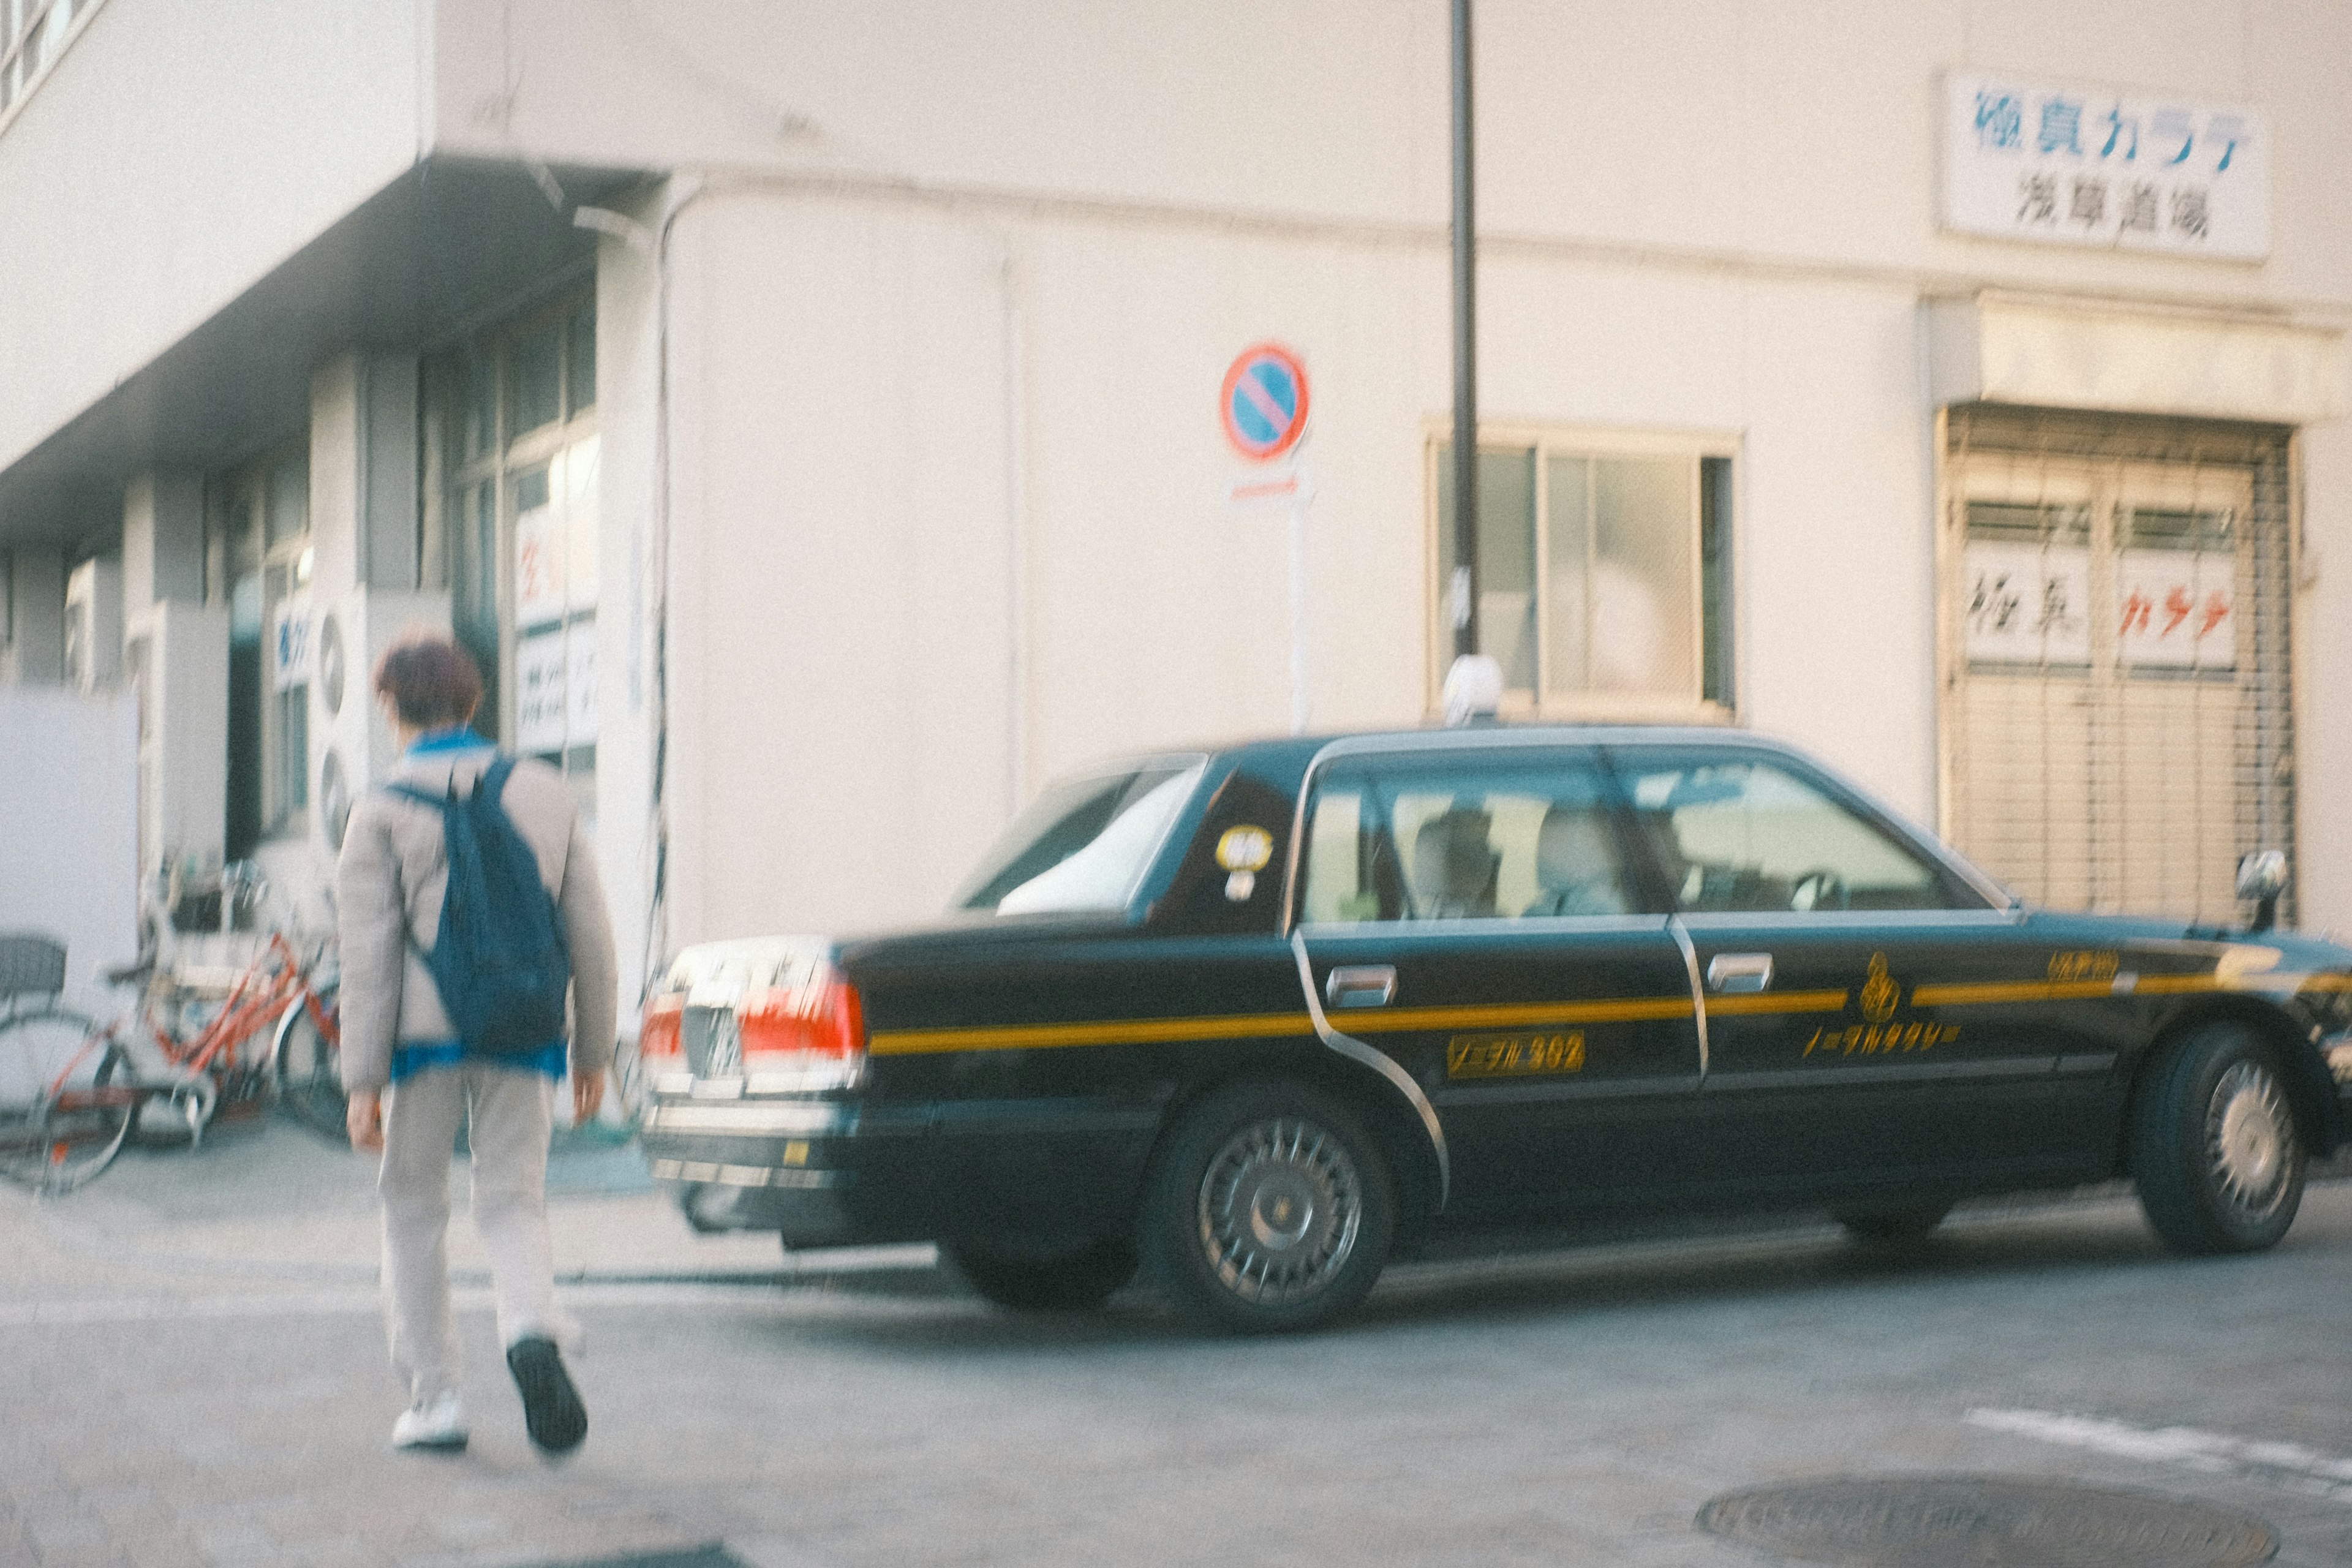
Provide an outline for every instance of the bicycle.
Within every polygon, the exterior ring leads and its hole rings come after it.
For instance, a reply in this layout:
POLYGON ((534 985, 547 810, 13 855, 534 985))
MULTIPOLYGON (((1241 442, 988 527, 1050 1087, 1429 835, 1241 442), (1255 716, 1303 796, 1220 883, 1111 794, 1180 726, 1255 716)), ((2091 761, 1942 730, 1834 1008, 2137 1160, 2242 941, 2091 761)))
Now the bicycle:
POLYGON ((186 1124, 193 1147, 216 1114, 256 1110, 278 1102, 317 1131, 342 1136, 345 1114, 339 1069, 340 1029, 336 979, 323 973, 330 950, 325 944, 308 957, 297 952, 283 931, 272 931, 266 944, 242 970, 225 973, 184 970, 157 973, 152 961, 110 978, 147 982, 144 1004, 103 1032, 125 1047, 128 1034, 159 1053, 172 1072, 167 1081, 142 1080, 149 1100, 164 1100, 186 1124))
POLYGON ((104 1026, 54 1005, 64 973, 65 949, 42 938, 9 938, 0 991, 9 994, 9 1012, 0 1019, 0 1173, 48 1195, 72 1191, 102 1172, 137 1129, 145 1111, 159 1103, 168 1108, 194 1148, 216 1114, 280 1104, 330 1137, 347 1136, 339 1068, 340 1032, 336 980, 323 973, 328 949, 306 958, 277 931, 248 965, 224 977, 186 970, 161 973, 152 955, 105 976, 112 984, 142 986, 142 1004, 104 1026), (161 1079, 140 1073, 133 1045, 151 1046, 171 1070, 161 1079), (47 997, 30 1008, 21 1005, 26 994, 47 997))
POLYGON ((0 935, 0 1174, 47 1195, 68 1192, 95 1177, 116 1157, 130 1134, 146 1094, 128 1053, 117 1039, 83 1016, 57 1005, 65 979, 67 950, 62 944, 35 934, 0 935))

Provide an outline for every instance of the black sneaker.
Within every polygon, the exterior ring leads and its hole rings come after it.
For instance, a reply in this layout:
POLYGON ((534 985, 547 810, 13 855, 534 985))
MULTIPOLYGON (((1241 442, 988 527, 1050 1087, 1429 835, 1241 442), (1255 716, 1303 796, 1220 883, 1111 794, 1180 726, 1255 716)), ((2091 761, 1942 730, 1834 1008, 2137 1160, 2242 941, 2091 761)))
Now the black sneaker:
POLYGON ((521 1395, 529 1436, 537 1448, 553 1456, 567 1453, 578 1447, 585 1437, 588 1423, 584 1406, 562 1363, 557 1344, 543 1337, 527 1337, 516 1342, 507 1350, 507 1362, 521 1395))

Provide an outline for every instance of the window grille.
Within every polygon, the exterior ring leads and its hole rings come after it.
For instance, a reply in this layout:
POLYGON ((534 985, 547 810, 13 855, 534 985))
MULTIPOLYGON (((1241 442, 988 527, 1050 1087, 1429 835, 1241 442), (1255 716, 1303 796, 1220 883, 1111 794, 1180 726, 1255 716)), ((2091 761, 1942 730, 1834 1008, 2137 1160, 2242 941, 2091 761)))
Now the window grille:
MULTIPOLYGON (((1947 414, 1942 512, 1944 831, 1963 851, 2028 898, 2055 908, 2143 912, 2212 923, 2236 919, 2236 858, 2255 847, 2294 850, 2291 431, 2278 427, 1971 405, 1947 414)), ((2292 887, 2280 912, 2293 917, 2292 887)))

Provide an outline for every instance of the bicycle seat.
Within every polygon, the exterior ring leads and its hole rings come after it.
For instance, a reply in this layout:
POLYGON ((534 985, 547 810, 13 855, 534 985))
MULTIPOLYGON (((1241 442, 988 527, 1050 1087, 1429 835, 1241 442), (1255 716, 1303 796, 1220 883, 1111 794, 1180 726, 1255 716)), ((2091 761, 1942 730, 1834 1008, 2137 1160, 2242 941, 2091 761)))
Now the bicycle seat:
POLYGON ((67 950, 64 944, 34 933, 0 933, 0 997, 25 995, 54 995, 62 990, 65 978, 67 950))

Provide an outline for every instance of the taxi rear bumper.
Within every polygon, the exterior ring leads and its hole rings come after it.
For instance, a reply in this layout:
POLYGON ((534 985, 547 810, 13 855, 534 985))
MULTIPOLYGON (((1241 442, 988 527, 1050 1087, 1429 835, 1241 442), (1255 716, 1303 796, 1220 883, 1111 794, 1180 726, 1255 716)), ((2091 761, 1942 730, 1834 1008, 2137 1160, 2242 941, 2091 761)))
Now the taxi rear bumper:
POLYGON ((863 1245, 978 1237, 1079 1240, 1128 1231, 1161 1115, 1157 1102, 1108 1103, 1080 1100, 870 1102, 856 1099, 719 1097, 662 1094, 641 1116, 639 1141, 653 1177, 699 1229, 774 1229, 792 1247, 863 1245))
POLYGON ((792 1247, 928 1239, 933 1222, 921 1165, 927 1114, 882 1112, 853 1103, 806 1100, 724 1100, 661 1097, 640 1118, 640 1141, 652 1177, 699 1229, 774 1229, 792 1247))

